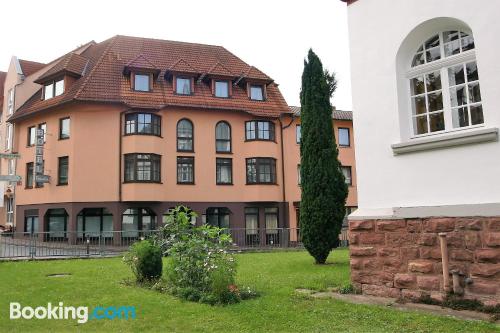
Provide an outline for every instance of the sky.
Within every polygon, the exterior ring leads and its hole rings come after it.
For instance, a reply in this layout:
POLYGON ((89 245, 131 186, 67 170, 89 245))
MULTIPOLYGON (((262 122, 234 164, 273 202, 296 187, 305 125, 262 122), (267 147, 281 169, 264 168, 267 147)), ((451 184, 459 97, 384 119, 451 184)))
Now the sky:
POLYGON ((184 0, 180 1, 162 0, 119 1, 111 0, 62 1, 56 0, 33 1, 18 0, 2 2, 0 11, 10 15, 2 15, 0 22, 0 70, 7 70, 11 57, 41 62, 48 62, 91 40, 99 42, 118 34, 208 44, 221 45, 248 63, 258 68, 275 80, 289 105, 298 105, 304 59, 309 48, 313 49, 321 59, 325 68, 336 73, 338 87, 331 103, 339 109, 351 110, 351 95, 347 21, 347 9, 345 3, 338 0, 254 0, 250 2, 230 0, 184 0))

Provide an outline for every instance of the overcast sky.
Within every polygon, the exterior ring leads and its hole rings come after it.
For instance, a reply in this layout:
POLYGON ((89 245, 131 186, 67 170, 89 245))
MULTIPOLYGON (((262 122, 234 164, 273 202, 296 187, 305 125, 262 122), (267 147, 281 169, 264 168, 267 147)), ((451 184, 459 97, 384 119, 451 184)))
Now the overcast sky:
POLYGON ((0 20, 0 70, 7 70, 11 56, 33 61, 48 62, 78 46, 91 40, 99 42, 117 34, 220 45, 225 47, 248 63, 262 70, 280 84, 280 89, 289 105, 298 105, 303 61, 308 49, 312 48, 318 54, 327 69, 336 72, 339 85, 332 103, 340 109, 351 110, 351 103, 346 5, 338 0, 290 0, 286 1, 254 0, 250 2, 230 0, 132 1, 127 0, 115 1, 98 0, 60 1, 47 0, 41 1, 2 1, 0 10, 3 14, 0 20))

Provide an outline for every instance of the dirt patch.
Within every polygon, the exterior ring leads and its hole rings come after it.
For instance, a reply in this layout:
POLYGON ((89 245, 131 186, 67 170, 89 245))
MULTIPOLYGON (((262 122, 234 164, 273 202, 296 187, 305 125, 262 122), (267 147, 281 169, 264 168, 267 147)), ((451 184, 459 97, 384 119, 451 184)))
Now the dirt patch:
POLYGON ((68 277, 72 275, 71 273, 55 273, 46 275, 48 277, 55 277, 53 278, 62 277, 68 277))

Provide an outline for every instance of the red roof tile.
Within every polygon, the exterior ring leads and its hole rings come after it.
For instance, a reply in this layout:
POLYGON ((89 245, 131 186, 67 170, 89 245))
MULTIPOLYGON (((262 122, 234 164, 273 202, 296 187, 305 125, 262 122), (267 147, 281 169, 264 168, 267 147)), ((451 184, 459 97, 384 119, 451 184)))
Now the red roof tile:
POLYGON ((38 78, 34 81, 37 83, 43 83, 47 81, 63 74, 66 74, 77 77, 81 77, 84 73, 84 71, 90 59, 72 52, 62 57, 52 68, 51 68, 38 78))
POLYGON ((216 76, 231 77, 235 77, 238 75, 236 75, 230 71, 219 62, 218 62, 211 67, 206 74, 209 75, 216 76))
POLYGON ((144 70, 155 73, 157 75, 162 71, 145 56, 143 54, 139 54, 138 56, 126 64, 124 70, 124 74, 129 75, 131 71, 138 70, 144 70))
POLYGON ((25 76, 28 76, 41 69, 47 65, 42 63, 37 62, 19 59, 19 63, 22 71, 25 76))
POLYGON ((41 100, 41 90, 16 111, 10 120, 21 119, 39 111, 72 101, 84 101, 120 103, 132 108, 144 108, 159 109, 172 106, 199 108, 210 110, 230 110, 247 112, 256 116, 269 117, 276 117, 283 113, 290 113, 289 109, 276 84, 272 83, 272 79, 254 67, 247 64, 221 46, 217 46, 123 36, 118 35, 103 42, 91 45, 80 54, 89 61, 87 69, 82 77, 78 79, 60 96, 47 100, 41 100), (210 70, 233 73, 239 76, 243 74, 247 78, 264 80, 267 85, 267 101, 249 101, 246 89, 234 85, 232 98, 222 99, 213 96, 210 86, 203 82, 195 80, 194 94, 189 96, 176 95, 173 90, 172 81, 164 79, 167 71, 187 71, 196 75, 209 73, 210 70), (162 75, 155 78, 152 91, 145 93, 131 90, 130 77, 123 74, 125 67, 139 58, 141 62, 148 62, 160 69, 162 75))

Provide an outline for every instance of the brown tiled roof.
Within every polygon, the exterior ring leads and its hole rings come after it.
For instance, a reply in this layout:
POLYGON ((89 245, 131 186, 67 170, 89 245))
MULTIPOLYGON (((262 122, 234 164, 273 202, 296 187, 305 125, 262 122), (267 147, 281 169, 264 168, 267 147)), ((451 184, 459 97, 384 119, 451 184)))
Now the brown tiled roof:
POLYGON ((3 101, 5 78, 6 80, 7 73, 5 72, 0 71, 0 113, 2 110, 3 101))
POLYGON ((100 43, 91 45, 80 55, 88 60, 87 68, 83 76, 74 82, 71 87, 60 96, 47 100, 41 100, 41 90, 17 110, 10 120, 15 120, 26 117, 34 113, 71 101, 88 101, 114 103, 120 103, 132 108, 142 108, 159 109, 171 106, 189 107, 216 110, 226 110, 241 111, 264 117, 276 117, 283 113, 291 112, 275 83, 266 75, 256 68, 249 65, 221 46, 217 46, 124 36, 118 35, 100 43), (195 81, 194 95, 187 96, 174 94, 171 80, 165 80, 165 74, 170 70, 182 71, 191 70, 198 75, 207 74, 219 62, 226 70, 239 76, 243 73, 246 78, 267 80, 267 101, 252 101, 248 99, 247 92, 240 86, 234 86, 232 98, 224 99, 213 97, 210 86, 203 82, 195 81), (152 92, 137 92, 131 90, 130 77, 123 74, 124 67, 140 55, 142 55, 161 70, 161 75, 155 78, 152 92))
POLYGON ((156 76, 161 71, 157 66, 150 61, 147 57, 142 54, 139 54, 138 56, 125 65, 124 74, 128 75, 131 71, 136 70, 147 70, 156 73, 156 76))
MULTIPOLYGON (((348 111, 338 110, 334 107, 332 109, 332 118, 335 120, 348 120, 352 121, 353 119, 352 111, 348 111)), ((300 115, 301 107, 297 106, 290 106, 290 109, 294 115, 300 117, 300 115)))
POLYGON ((41 84, 48 80, 52 79, 58 76, 65 74, 80 78, 82 76, 87 65, 90 59, 72 52, 64 56, 51 68, 38 78, 34 81, 41 84))
POLYGON ((232 77, 236 77, 236 75, 234 74, 225 67, 219 62, 217 62, 210 68, 206 74, 209 75, 217 76, 232 77))
POLYGON ((28 76, 41 69, 47 65, 42 63, 37 62, 19 59, 19 63, 21 67, 22 73, 23 71, 24 76, 28 76))

